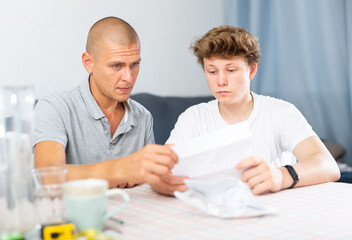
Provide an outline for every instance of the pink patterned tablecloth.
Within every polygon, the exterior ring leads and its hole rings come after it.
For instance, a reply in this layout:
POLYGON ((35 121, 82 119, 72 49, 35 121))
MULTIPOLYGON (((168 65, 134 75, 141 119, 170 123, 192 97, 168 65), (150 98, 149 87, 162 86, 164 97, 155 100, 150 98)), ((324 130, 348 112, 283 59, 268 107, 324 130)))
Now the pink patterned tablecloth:
MULTIPOLYGON (((207 239, 211 240, 218 239, 333 239, 352 239, 352 184, 340 183, 327 183, 318 185, 281 191, 277 193, 272 193, 256 197, 263 205, 276 207, 278 214, 244 219, 222 219, 207 215, 175 198, 162 196, 152 191, 147 184, 126 190, 131 198, 129 205, 116 216, 123 220, 124 224, 119 227, 121 239, 151 239, 155 240, 162 239, 207 239)), ((111 208, 118 204, 118 200, 112 200, 109 207, 111 208)))

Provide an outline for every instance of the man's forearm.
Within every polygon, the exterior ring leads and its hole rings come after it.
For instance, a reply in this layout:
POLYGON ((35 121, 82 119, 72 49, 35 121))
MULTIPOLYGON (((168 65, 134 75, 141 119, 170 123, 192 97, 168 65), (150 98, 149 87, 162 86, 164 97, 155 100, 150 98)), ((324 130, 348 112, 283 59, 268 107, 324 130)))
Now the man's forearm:
MULTIPOLYGON (((91 178, 106 179, 109 183, 109 187, 113 188, 120 184, 127 183, 133 181, 134 177, 132 172, 128 171, 129 167, 125 164, 128 164, 128 159, 124 158, 114 159, 92 164, 80 165, 73 165, 67 164, 68 170, 69 168, 68 175, 68 180, 84 179, 91 178)), ((138 182, 132 182, 136 184, 140 182, 138 182)))

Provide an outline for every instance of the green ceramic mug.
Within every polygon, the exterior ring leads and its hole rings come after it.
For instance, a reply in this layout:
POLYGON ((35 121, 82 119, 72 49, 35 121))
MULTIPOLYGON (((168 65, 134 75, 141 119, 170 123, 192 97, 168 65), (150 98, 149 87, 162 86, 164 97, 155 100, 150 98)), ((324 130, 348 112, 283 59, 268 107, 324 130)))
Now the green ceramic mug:
POLYGON ((88 229, 92 229, 103 230, 105 221, 119 212, 126 207, 129 200, 129 195, 124 190, 118 189, 108 189, 108 183, 106 180, 98 179, 86 179, 82 180, 78 180, 66 182, 64 185, 64 199, 66 215, 68 221, 74 223, 78 231, 82 231, 88 229), (107 212, 108 202, 108 197, 118 196, 122 197, 124 202, 119 206, 107 212))

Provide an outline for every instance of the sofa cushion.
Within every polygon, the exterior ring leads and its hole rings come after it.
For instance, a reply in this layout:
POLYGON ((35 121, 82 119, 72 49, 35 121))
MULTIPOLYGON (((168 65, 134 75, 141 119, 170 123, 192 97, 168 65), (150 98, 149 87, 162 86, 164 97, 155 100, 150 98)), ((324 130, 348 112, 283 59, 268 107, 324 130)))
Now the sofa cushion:
POLYGON ((331 154, 337 162, 342 162, 342 158, 345 154, 346 151, 344 147, 343 148, 340 144, 333 142, 327 141, 326 139, 322 139, 323 142, 331 154))
POLYGON ((191 97, 164 97, 151 94, 143 93, 136 94, 132 95, 131 94, 131 98, 136 101, 143 105, 145 108, 149 110, 153 117, 153 127, 155 138, 155 142, 158 144, 164 144, 168 138, 172 129, 173 129, 179 115, 183 112, 189 107, 196 104, 209 101, 214 99, 214 96, 191 97))

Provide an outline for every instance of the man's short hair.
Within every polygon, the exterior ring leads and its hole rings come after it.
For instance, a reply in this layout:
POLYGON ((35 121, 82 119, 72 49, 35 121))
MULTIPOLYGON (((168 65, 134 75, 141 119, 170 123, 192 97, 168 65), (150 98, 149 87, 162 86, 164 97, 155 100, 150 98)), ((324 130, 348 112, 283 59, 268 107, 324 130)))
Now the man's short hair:
POLYGON ((248 32, 246 29, 242 28, 234 27, 229 25, 225 25, 219 27, 213 28, 192 44, 191 49, 197 58, 199 63, 204 67, 204 58, 218 57, 229 58, 236 56, 244 57, 250 67, 255 61, 259 66, 261 54, 260 51, 259 43, 258 39, 248 32))
POLYGON ((95 54, 99 51, 99 47, 103 42, 108 41, 112 41, 121 45, 125 46, 129 46, 136 43, 140 46, 139 38, 136 32, 132 26, 124 20, 117 17, 109 16, 111 17, 106 17, 98 21, 90 28, 87 39, 86 47, 86 51, 91 54, 95 54))

